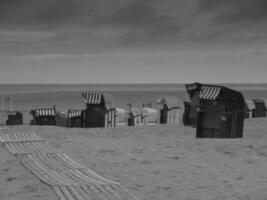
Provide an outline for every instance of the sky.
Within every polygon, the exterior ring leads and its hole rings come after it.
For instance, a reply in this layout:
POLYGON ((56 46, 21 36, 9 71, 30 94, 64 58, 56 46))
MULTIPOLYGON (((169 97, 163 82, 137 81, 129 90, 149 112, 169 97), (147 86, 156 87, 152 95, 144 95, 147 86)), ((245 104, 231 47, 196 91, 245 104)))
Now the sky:
POLYGON ((261 0, 122 0, 0 0, 0 83, 187 83, 197 81, 201 82, 236 83, 266 83, 267 71, 267 0, 261 0))

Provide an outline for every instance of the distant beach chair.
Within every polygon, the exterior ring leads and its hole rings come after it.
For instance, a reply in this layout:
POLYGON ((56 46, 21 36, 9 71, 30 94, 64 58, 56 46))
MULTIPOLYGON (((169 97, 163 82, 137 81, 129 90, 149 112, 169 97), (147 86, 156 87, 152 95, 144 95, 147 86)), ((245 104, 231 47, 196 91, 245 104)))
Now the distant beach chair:
POLYGON ((31 125, 56 125, 56 112, 55 107, 51 108, 40 108, 32 110, 31 110, 30 114, 33 116, 33 120, 31 120, 31 125))
POLYGON ((65 127, 67 126, 67 120, 68 120, 67 116, 64 112, 58 111, 56 111, 56 107, 54 105, 53 108, 41 108, 35 109, 30 111, 30 113, 33 117, 33 118, 30 123, 32 125, 51 125, 65 127))
POLYGON ((265 99, 253 99, 254 105, 255 103, 255 108, 252 113, 252 117, 254 118, 259 117, 266 117, 266 108, 265 99))
POLYGON ((163 105, 162 106, 160 110, 160 115, 159 120, 160 124, 164 124, 177 125, 179 124, 180 116, 180 102, 179 98, 172 96, 166 96, 164 95, 159 98, 156 103, 159 104, 163 105))
POLYGON ((66 126, 71 127, 83 127, 82 118, 82 114, 83 110, 81 110, 69 109, 68 112, 68 123, 67 123, 68 125, 66 126))
POLYGON ((115 112, 114 108, 115 109, 113 97, 109 94, 98 92, 86 92, 82 93, 84 103, 86 104, 86 108, 83 112, 82 117, 83 123, 83 127, 111 127, 115 127, 115 124, 114 117, 109 117, 115 112))
POLYGON ((123 126, 127 125, 127 113, 125 109, 119 108, 112 108, 108 110, 105 116, 105 127, 116 127, 123 126))
POLYGON ((15 111, 9 111, 11 112, 7 112, 8 120, 7 118, 6 125, 22 125, 23 123, 23 116, 21 112, 15 111))

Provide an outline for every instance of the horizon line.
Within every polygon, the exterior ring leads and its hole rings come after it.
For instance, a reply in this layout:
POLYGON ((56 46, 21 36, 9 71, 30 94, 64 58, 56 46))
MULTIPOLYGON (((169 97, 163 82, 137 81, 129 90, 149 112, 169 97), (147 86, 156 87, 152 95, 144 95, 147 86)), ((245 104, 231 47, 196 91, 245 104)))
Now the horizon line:
POLYGON ((0 83, 0 85, 90 85, 88 84, 95 85, 162 85, 179 84, 197 83, 212 84, 267 84, 267 82, 263 83, 265 82, 206 82, 196 81, 192 82, 188 81, 190 82, 176 82, 168 83, 164 82, 156 83, 155 82, 151 83, 114 83, 77 83, 0 83))

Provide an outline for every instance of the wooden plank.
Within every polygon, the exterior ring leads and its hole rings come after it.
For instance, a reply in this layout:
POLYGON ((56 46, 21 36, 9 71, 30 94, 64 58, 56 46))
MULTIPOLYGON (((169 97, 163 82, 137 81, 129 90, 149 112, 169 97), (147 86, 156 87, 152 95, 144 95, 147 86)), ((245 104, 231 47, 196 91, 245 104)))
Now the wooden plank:
POLYGON ((91 188, 90 190, 90 186, 82 186, 80 187, 87 196, 93 200, 106 200, 102 198, 101 197, 98 193, 100 192, 94 192, 91 188))
POLYGON ((24 142, 29 141, 42 141, 45 139, 40 138, 36 135, 30 134, 19 132, 12 132, 8 133, 3 133, 0 136, 0 141, 4 143, 5 142, 21 142, 26 141, 24 142))
POLYGON ((70 192, 75 198, 75 199, 80 200, 86 200, 78 193, 80 192, 76 192, 78 191, 74 188, 76 187, 70 186, 67 187, 70 192))
POLYGON ((72 169, 82 169, 86 168, 82 166, 78 164, 77 164, 73 161, 72 161, 69 159, 65 157, 64 156, 64 155, 56 153, 54 155, 53 153, 53 158, 59 162, 67 168, 72 169))
POLYGON ((26 147, 24 148, 29 149, 28 152, 31 153, 31 152, 38 153, 45 153, 37 146, 37 142, 29 142, 25 143, 21 143, 26 147))
POLYGON ((103 181, 108 184, 119 184, 118 182, 112 181, 103 177, 99 175, 93 171, 89 169, 84 169, 86 170, 80 170, 81 172, 86 174, 86 175, 91 177, 95 179, 96 180, 103 181))
POLYGON ((25 167, 27 169, 34 174, 42 181, 49 185, 54 185, 54 183, 50 178, 45 176, 45 174, 39 172, 30 164, 29 163, 27 159, 23 159, 22 161, 21 159, 21 162, 25 167))
POLYGON ((38 177, 45 182, 46 182, 51 185, 56 185, 57 181, 53 179, 54 177, 51 178, 47 172, 43 170, 43 168, 39 165, 38 165, 31 160, 31 159, 28 158, 24 160, 28 165, 28 167, 30 167, 34 174, 38 177))
POLYGON ((13 145, 8 143, 5 143, 4 145, 10 153, 15 154, 16 154, 17 150, 16 152, 16 149, 14 149, 13 145))
POLYGON ((76 200, 73 196, 69 191, 67 188, 67 186, 60 186, 61 190, 68 199, 69 200, 76 200))
POLYGON ((46 168, 57 171, 58 170, 64 170, 67 168, 64 168, 56 161, 52 159, 51 160, 51 155, 53 154, 38 154, 38 158, 44 163, 42 164, 46 166, 46 168))
POLYGON ((52 175, 59 183, 59 185, 74 185, 77 183, 75 182, 69 178, 64 176, 65 175, 58 172, 53 172, 49 174, 52 175))
POLYGON ((21 142, 19 143, 28 142, 37 142, 46 141, 43 139, 23 139, 25 140, 21 139, 20 140, 16 140, 8 141, 8 140, 1 142, 4 143, 12 143, 21 142))
POLYGON ((80 170, 73 170, 69 172, 71 173, 78 178, 82 180, 85 180, 83 181, 87 184, 92 184, 90 183, 95 184, 105 184, 105 182, 100 182, 88 176, 87 176, 79 171, 80 170))
POLYGON ((130 200, 138 200, 138 198, 127 190, 126 188, 120 185, 112 185, 111 187, 119 193, 121 193, 119 194, 125 198, 125 199, 130 200))
POLYGON ((85 200, 99 200, 93 197, 91 196, 93 195, 88 194, 85 190, 84 191, 82 187, 84 186, 80 186, 76 187, 78 186, 72 186, 74 187, 76 192, 78 192, 81 197, 85 200))
POLYGON ((42 153, 48 153, 52 152, 51 150, 51 146, 50 148, 45 141, 41 141, 43 142, 31 142, 31 145, 34 146, 35 149, 40 151, 42 153))
POLYGON ((11 145, 15 150, 16 153, 14 154, 23 153, 25 152, 25 150, 21 144, 22 143, 12 143, 11 145))
POLYGON ((65 154, 57 154, 57 155, 70 164, 77 167, 78 168, 84 168, 84 167, 73 160, 68 156, 65 154))
POLYGON ((34 154, 31 156, 34 156, 34 159, 38 160, 41 164, 42 162, 42 166, 48 170, 56 170, 58 169, 54 167, 50 162, 50 161, 45 158, 50 154, 34 154))
POLYGON ((121 200, 125 200, 120 194, 111 187, 108 185, 102 185, 102 187, 110 194, 108 195, 114 196, 114 199, 121 200))
POLYGON ((100 185, 95 185, 95 189, 96 187, 99 192, 99 195, 103 198, 110 200, 116 200, 112 194, 112 193, 109 192, 104 188, 100 185))
POLYGON ((15 139, 12 137, 12 134, 7 134, 5 135, 7 140, 11 141, 15 139))
POLYGON ((79 185, 85 185, 90 184, 90 182, 84 178, 77 175, 74 170, 70 170, 69 172, 68 170, 68 176, 69 174, 72 178, 77 180, 79 185))
POLYGON ((61 199, 59 200, 68 200, 64 194, 64 192, 63 194, 60 188, 60 186, 53 186, 53 189, 58 197, 61 199))
POLYGON ((61 176, 66 178, 66 181, 71 181, 72 183, 72 185, 76 185, 76 186, 84 184, 86 184, 86 182, 84 182, 80 179, 79 179, 71 174, 70 171, 70 170, 68 171, 58 171, 58 172, 61 176))
POLYGON ((51 167, 55 168, 55 170, 66 170, 73 169, 67 165, 63 162, 62 163, 62 159, 61 162, 59 158, 58 160, 55 154, 56 153, 54 153, 52 154, 51 154, 48 156, 46 158, 49 163, 51 163, 51 167))
POLYGON ((100 190, 94 185, 91 185, 87 188, 93 192, 93 194, 97 195, 101 200, 112 200, 108 197, 100 190))

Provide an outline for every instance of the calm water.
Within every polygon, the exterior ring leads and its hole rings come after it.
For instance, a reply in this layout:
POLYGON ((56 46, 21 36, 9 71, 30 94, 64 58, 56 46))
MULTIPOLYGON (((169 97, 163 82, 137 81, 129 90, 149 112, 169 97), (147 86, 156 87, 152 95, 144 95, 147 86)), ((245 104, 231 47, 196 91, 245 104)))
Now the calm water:
MULTIPOLYGON (((158 107, 155 103, 158 98, 162 95, 174 95, 180 98, 182 103, 183 100, 189 100, 183 84, 146 84, 128 85, 108 84, 96 85, 92 84, 66 85, 61 84, 45 85, 6 85, 0 84, 0 96, 11 96, 13 100, 13 110, 18 110, 23 112, 25 124, 31 119, 29 112, 31 109, 48 107, 55 105, 58 110, 66 111, 70 108, 74 108, 78 109, 86 107, 82 102, 81 91, 98 90, 107 92, 113 95, 115 103, 117 107, 126 108, 128 103, 131 102, 134 107, 141 107, 143 103, 152 103, 153 107, 158 107)), ((267 84, 236 84, 232 85, 226 85, 232 88, 240 90, 244 94, 245 98, 267 98, 267 84)), ((2 116, 1 122, 4 123, 5 116, 2 116)))

